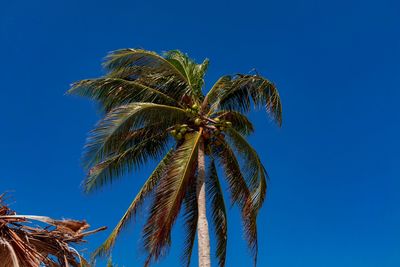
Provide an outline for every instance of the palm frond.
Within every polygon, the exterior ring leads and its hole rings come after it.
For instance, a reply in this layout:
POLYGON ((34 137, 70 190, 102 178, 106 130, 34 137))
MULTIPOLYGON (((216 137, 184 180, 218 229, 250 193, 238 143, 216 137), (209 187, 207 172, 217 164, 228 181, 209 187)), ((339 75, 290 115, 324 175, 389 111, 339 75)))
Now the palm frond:
POLYGON ((152 173, 146 181, 139 192, 133 200, 124 215, 114 229, 107 239, 93 254, 93 258, 99 256, 109 256, 110 251, 114 245, 116 239, 119 235, 121 231, 135 216, 138 210, 141 206, 145 199, 151 194, 161 178, 166 168, 174 154, 174 150, 172 148, 160 162, 152 173))
POLYGON ((267 187, 266 178, 267 180, 268 175, 265 168, 261 162, 260 158, 255 150, 240 133, 231 128, 226 131, 228 139, 236 148, 236 149, 240 154, 243 159, 244 163, 244 171, 247 177, 248 184, 250 188, 252 196, 252 201, 256 212, 260 209, 265 199, 267 187))
POLYGON ((103 65, 109 71, 106 76, 112 78, 121 78, 126 80, 135 81, 166 93, 172 94, 176 96, 182 96, 191 92, 192 90, 187 79, 176 67, 163 57, 154 52, 140 49, 120 49, 122 50, 113 51, 107 56, 103 65))
POLYGON ((204 59, 202 63, 197 65, 195 73, 196 80, 195 81, 196 86, 201 89, 204 85, 205 81, 205 76, 208 69, 209 63, 209 59, 207 58, 205 59, 204 59))
POLYGON ((119 78, 100 78, 94 79, 83 80, 72 84, 72 88, 66 93, 90 98, 100 102, 102 108, 105 112, 109 112, 112 109, 119 106, 134 102, 149 102, 175 106, 179 106, 179 102, 173 98, 175 96, 169 92, 162 92, 157 88, 153 88, 140 83, 137 81, 131 81, 119 78))
POLYGON ((282 122, 282 107, 278 91, 273 83, 258 75, 244 75, 238 74, 223 86, 219 87, 214 98, 214 102, 210 102, 211 106, 211 111, 215 111, 216 109, 229 110, 234 110, 242 112, 248 112, 251 106, 251 102, 252 100, 256 107, 265 106, 266 110, 280 126, 282 122))
POLYGON ((249 248, 254 260, 254 264, 256 263, 258 250, 257 231, 256 219, 257 215, 253 206, 251 193, 242 174, 239 162, 235 156, 234 152, 226 141, 221 140, 221 145, 217 151, 213 151, 214 155, 218 157, 221 166, 224 171, 227 180, 233 203, 237 203, 241 211, 244 230, 244 232, 249 248))
POLYGON ((154 124, 155 122, 159 123, 158 130, 166 132, 167 128, 186 118, 186 114, 185 111, 179 108, 170 106, 151 103, 133 103, 121 106, 114 109, 105 116, 91 132, 88 138, 85 146, 84 161, 85 167, 87 168, 100 161, 107 155, 104 155, 105 147, 111 142, 112 147, 112 140, 118 140, 121 133, 123 134, 130 131, 134 131, 141 127, 143 127, 154 124), (162 114, 162 120, 160 120, 160 114, 162 114))
POLYGON ((220 184, 214 160, 210 164, 207 177, 207 194, 211 202, 213 224, 215 228, 215 232, 217 241, 216 255, 219 261, 219 266, 224 267, 226 260, 227 236, 227 221, 226 210, 223 196, 223 192, 220 184))
POLYGON ((185 54, 178 50, 172 50, 164 53, 166 60, 175 66, 181 73, 185 77, 193 91, 193 95, 199 100, 203 98, 201 90, 204 84, 204 76, 208 67, 209 61, 210 60, 206 59, 201 64, 197 64, 185 54))
POLYGON ((183 216, 185 229, 184 247, 182 255, 182 259, 183 265, 189 267, 190 265, 193 248, 197 230, 198 216, 197 198, 196 189, 196 184, 194 183, 189 186, 184 199, 184 206, 185 208, 183 216))
POLYGON ((90 231, 85 231, 90 227, 85 221, 65 220, 55 220, 46 216, 24 215, 18 215, 6 205, 3 202, 4 195, 0 195, 0 266, 30 267, 45 266, 51 266, 55 267, 59 266, 84 267, 89 267, 88 263, 83 258, 73 246, 84 241, 84 238, 89 235, 105 229, 105 227, 90 231))
POLYGON ((206 113, 210 110, 210 104, 214 104, 213 112, 216 109, 218 105, 217 100, 221 93, 220 91, 224 88, 226 88, 231 85, 232 76, 228 75, 227 75, 220 77, 217 81, 208 92, 206 95, 202 104, 202 108, 205 114, 206 113))
MULTIPOLYGON (((140 49, 119 49, 108 54, 103 65, 107 69, 113 71, 130 67, 138 67, 138 71, 143 74, 146 70, 150 70, 154 73, 159 73, 170 74, 175 76, 180 79, 184 82, 188 82, 185 76, 173 65, 166 60, 166 59, 154 52, 140 49)), ((137 73, 137 75, 141 73, 137 73)))
POLYGON ((122 131, 115 134, 106 140, 106 142, 100 147, 96 154, 88 155, 85 154, 84 160, 85 159, 93 158, 92 163, 94 165, 99 163, 105 160, 118 154, 120 154, 147 139, 154 137, 158 137, 167 138, 166 132, 163 123, 156 122, 156 123, 146 125, 146 126, 130 131, 122 131))
POLYGON ((116 70, 106 74, 105 78, 120 79, 135 82, 144 86, 151 88, 171 97, 181 103, 181 99, 185 96, 191 94, 192 90, 190 86, 185 82, 176 79, 175 76, 169 75, 168 73, 152 72, 140 74, 133 74, 140 70, 140 72, 144 72, 142 67, 127 67, 122 69, 116 70))
POLYGON ((234 152, 226 141, 220 140, 222 144, 218 147, 212 147, 213 156, 219 161, 219 165, 223 169, 228 185, 231 196, 231 204, 237 204, 241 207, 245 206, 250 195, 245 179, 242 174, 240 167, 240 164, 235 155, 234 152))
POLYGON ((218 117, 222 120, 230 121, 232 124, 231 128, 235 129, 235 130, 244 135, 248 135, 252 133, 254 129, 253 125, 247 117, 241 113, 236 111, 228 111, 223 110, 213 113, 212 116, 218 117))
POLYGON ((112 182, 115 178, 120 177, 126 173, 133 170, 137 170, 151 159, 157 159, 162 155, 163 155, 168 147, 168 133, 166 132, 160 134, 154 135, 146 138, 146 137, 135 143, 125 150, 115 155, 110 156, 101 162, 93 166, 89 171, 84 183, 84 188, 86 192, 90 192, 97 188, 99 188, 105 184, 112 182))
POLYGON ((169 246, 171 230, 179 212, 188 186, 193 179, 196 163, 198 146, 201 136, 201 131, 186 134, 185 139, 181 145, 176 150, 174 157, 168 165, 167 169, 157 188, 152 206, 150 210, 150 215, 146 224, 143 235, 144 242, 144 246, 148 253, 146 264, 147 265, 152 261, 157 259, 165 253, 169 246))

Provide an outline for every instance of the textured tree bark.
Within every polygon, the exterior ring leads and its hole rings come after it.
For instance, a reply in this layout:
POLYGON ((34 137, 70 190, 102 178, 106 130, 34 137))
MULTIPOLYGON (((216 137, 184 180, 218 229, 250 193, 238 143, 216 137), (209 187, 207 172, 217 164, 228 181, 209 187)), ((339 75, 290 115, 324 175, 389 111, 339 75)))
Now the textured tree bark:
POLYGON ((198 249, 199 267, 211 267, 210 258, 210 246, 208 224, 206 214, 206 204, 205 181, 205 165, 204 144, 203 140, 200 140, 198 151, 198 166, 197 189, 198 217, 197 231, 198 235, 198 249))

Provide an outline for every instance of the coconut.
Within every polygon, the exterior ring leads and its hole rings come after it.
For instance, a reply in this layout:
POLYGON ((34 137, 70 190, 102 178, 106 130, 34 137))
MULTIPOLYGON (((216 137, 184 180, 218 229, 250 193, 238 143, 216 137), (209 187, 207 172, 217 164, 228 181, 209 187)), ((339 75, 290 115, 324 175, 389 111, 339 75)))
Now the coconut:
POLYGON ((184 135, 187 131, 187 128, 185 127, 183 127, 180 129, 180 133, 184 135))

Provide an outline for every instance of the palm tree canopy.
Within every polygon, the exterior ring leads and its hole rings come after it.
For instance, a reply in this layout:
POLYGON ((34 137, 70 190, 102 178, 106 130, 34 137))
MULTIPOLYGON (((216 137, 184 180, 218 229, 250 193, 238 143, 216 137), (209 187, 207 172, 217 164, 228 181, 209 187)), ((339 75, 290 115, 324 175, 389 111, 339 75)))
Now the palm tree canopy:
POLYGON ((95 256, 109 255, 119 233, 135 215, 145 200, 151 197, 152 201, 148 219, 143 232, 143 242, 148 255, 146 265, 164 255, 171 244, 171 230, 181 210, 185 221, 186 237, 183 261, 185 265, 189 265, 196 232, 197 216, 195 183, 197 172, 197 152, 200 142, 204 142, 205 150, 208 157, 207 193, 212 209, 212 216, 217 242, 216 254, 219 260, 219 265, 224 266, 226 261, 227 223, 225 203, 216 166, 220 166, 227 183, 232 203, 238 205, 241 211, 245 235, 255 262, 257 255, 257 237, 256 218, 265 198, 267 173, 255 149, 246 141, 246 137, 254 131, 253 124, 245 117, 252 107, 264 108, 274 121, 280 126, 282 122, 282 109, 279 94, 274 84, 262 76, 239 74, 221 77, 206 94, 204 90, 204 77, 209 63, 207 59, 198 64, 182 52, 175 50, 166 52, 162 55, 149 51, 137 49, 122 49, 110 53, 105 59, 104 66, 107 72, 105 76, 93 79, 83 80, 73 84, 68 93, 91 98, 98 101, 105 114, 103 118, 91 132, 87 140, 84 156, 84 163, 88 174, 83 185, 86 192, 91 192, 125 174, 137 170, 150 160, 161 160, 132 202, 122 218, 103 245, 95 252, 95 256))

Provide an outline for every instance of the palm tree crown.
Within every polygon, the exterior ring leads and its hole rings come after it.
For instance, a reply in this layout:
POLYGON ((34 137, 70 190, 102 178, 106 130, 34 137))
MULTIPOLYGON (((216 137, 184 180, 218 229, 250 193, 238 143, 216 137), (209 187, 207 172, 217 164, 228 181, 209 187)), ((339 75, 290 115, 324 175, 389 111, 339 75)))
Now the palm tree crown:
POLYGON ((94 255, 108 255, 120 231, 136 213, 145 200, 151 196, 152 202, 143 232, 143 241, 147 254, 146 266, 165 254, 171 243, 171 229, 181 210, 185 221, 186 237, 183 259, 184 264, 189 265, 190 259, 198 225, 199 211, 199 191, 196 184, 203 171, 204 162, 199 162, 198 156, 201 150, 206 157, 206 194, 210 204, 212 219, 217 241, 216 252, 220 266, 225 266, 227 238, 227 219, 223 193, 218 176, 217 167, 220 166, 226 180, 232 203, 237 204, 241 211, 245 235, 255 262, 257 255, 257 239, 256 218, 265 198, 267 173, 256 151, 246 140, 246 136, 253 132, 253 126, 245 115, 253 105, 257 107, 264 107, 276 122, 281 125, 281 103, 277 89, 270 81, 258 75, 246 75, 222 76, 212 87, 207 94, 203 93, 204 78, 208 65, 207 59, 200 64, 196 63, 185 54, 176 50, 166 52, 162 56, 150 51, 135 49, 122 49, 110 53, 106 58, 104 65, 107 73, 104 77, 80 81, 74 84, 69 93, 91 98, 99 102, 105 115, 88 137, 84 158, 84 162, 88 174, 84 183, 85 192, 90 192, 110 182, 128 172, 137 170, 150 160, 161 159, 159 163, 132 202, 122 218, 103 245, 96 251, 94 255))

